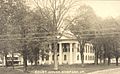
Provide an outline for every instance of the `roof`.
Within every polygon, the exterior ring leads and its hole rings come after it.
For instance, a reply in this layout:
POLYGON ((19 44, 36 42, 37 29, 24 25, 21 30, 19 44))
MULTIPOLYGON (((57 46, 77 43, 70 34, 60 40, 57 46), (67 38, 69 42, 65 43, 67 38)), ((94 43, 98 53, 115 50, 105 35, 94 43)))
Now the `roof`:
POLYGON ((69 31, 65 31, 60 39, 63 40, 77 40, 73 33, 72 33, 69 31))

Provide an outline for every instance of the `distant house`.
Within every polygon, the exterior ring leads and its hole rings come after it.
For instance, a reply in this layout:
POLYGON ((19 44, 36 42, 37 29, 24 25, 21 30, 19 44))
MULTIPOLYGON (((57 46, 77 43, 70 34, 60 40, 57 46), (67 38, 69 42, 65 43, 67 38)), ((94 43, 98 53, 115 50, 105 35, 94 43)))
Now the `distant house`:
MULTIPOLYGON (((14 65, 19 65, 23 64, 22 61, 23 63, 22 57, 20 53, 14 53, 14 59, 13 57, 14 61, 14 63, 13 61, 14 65)), ((7 56, 7 62, 8 66, 12 65, 12 55, 9 53, 7 56)), ((0 66, 4 66, 5 64, 5 58, 3 54, 0 54, 0 66)))

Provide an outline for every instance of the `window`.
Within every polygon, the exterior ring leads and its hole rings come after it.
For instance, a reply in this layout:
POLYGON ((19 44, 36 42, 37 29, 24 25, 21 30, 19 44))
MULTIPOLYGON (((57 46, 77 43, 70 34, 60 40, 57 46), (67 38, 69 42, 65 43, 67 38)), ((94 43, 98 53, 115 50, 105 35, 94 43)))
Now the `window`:
POLYGON ((77 60, 79 60, 79 55, 77 55, 77 60))
POLYGON ((57 44, 57 52, 59 52, 59 44, 57 44))
POLYGON ((54 55, 52 55, 52 60, 54 60, 54 55))
POLYGON ((91 56, 88 56, 88 60, 91 60, 91 56))
POLYGON ((70 50, 70 44, 68 43, 62 43, 63 52, 71 51, 70 50))
POLYGON ((91 46, 88 46, 88 54, 90 51, 89 47, 91 46))
POLYGON ((51 47, 51 49, 54 49, 54 44, 52 42, 51 47))
POLYGON ((11 60, 11 57, 7 57, 7 60, 11 60))
POLYGON ((89 56, 87 56, 87 60, 89 60, 89 56))
POLYGON ((64 56, 64 60, 67 60, 67 56, 65 54, 64 56))
POLYGON ((72 52, 74 52, 75 47, 75 43, 72 43, 72 52))
POLYGON ((59 57, 59 53, 57 56, 57 61, 59 57))
MULTIPOLYGON (((54 49, 54 44, 52 42, 51 47, 49 46, 51 49, 54 49)), ((57 52, 59 52, 59 44, 57 44, 57 52)))
POLYGON ((77 52, 80 52, 80 45, 78 43, 77 52))
POLYGON ((63 52, 67 52, 67 49, 65 48, 63 48, 63 52))
POLYGON ((91 60, 94 60, 93 56, 91 56, 91 60))
POLYGON ((91 60, 91 56, 89 56, 89 60, 91 60))
POLYGON ((79 48, 77 48, 77 52, 79 52, 79 48))
POLYGON ((74 52, 74 48, 72 48, 72 52, 74 52))
POLYGON ((90 48, 90 53, 93 53, 93 49, 91 45, 90 48))
POLYGON ((42 61, 44 61, 44 55, 42 55, 42 61))
POLYGON ((85 58, 87 61, 87 54, 85 58))
POLYGON ((2 61, 0 61, 0 64, 2 64, 2 61))
POLYGON ((88 56, 88 60, 90 60, 90 56, 88 56))
POLYGON ((74 48, 72 48, 72 52, 74 52, 74 48))
POLYGON ((86 47, 86 54, 88 52, 87 49, 87 44, 86 47))
POLYGON ((90 60, 94 60, 94 57, 92 56, 90 56, 90 60))
POLYGON ((19 61, 14 61, 14 64, 19 64, 19 61))
POLYGON ((89 53, 89 44, 87 47, 87 53, 89 53))
POLYGON ((14 57, 14 60, 18 60, 18 57, 14 57))
POLYGON ((46 58, 46 60, 49 60, 49 55, 47 55, 46 58))

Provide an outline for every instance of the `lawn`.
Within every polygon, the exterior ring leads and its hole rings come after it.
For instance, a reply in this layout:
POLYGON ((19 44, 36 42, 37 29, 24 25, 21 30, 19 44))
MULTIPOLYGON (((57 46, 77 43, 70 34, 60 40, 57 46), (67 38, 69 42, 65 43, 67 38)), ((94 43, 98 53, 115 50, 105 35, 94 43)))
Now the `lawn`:
POLYGON ((64 64, 66 65, 61 65, 59 66, 59 70, 58 71, 54 71, 53 69, 53 65, 46 65, 32 66, 28 66, 28 71, 31 73, 24 73, 23 71, 23 67, 15 67, 15 68, 13 71, 12 67, 4 68, 6 67, 0 67, 0 74, 33 74, 35 72, 39 74, 61 74, 63 71, 63 74, 84 74, 95 71, 100 70, 108 69, 115 68, 120 68, 120 66, 115 66, 115 64, 111 64, 110 66, 101 64, 101 65, 87 64, 83 67, 82 68, 80 64, 68 65, 64 64), (77 72, 79 73, 76 73, 77 72))
POLYGON ((4 67, 0 67, 0 74, 28 74, 23 72, 24 71, 20 71, 16 69, 13 70, 11 67, 6 68, 4 67))
POLYGON ((100 64, 102 65, 87 64, 83 67, 82 68, 80 64, 68 65, 64 64, 66 65, 61 65, 59 66, 59 70, 58 71, 54 71, 53 69, 53 65, 45 65, 33 66, 29 66, 28 69, 29 71, 34 72, 38 72, 40 74, 47 74, 49 72, 53 72, 50 74, 55 73, 53 74, 57 73, 55 74, 60 74, 60 72, 64 72, 62 71, 67 72, 69 73, 69 71, 73 72, 77 72, 78 70, 79 74, 82 73, 80 74, 85 73, 87 73, 100 70, 108 69, 115 68, 119 68, 120 66, 117 66, 114 64, 109 65, 109 66, 105 64, 106 65, 100 64))

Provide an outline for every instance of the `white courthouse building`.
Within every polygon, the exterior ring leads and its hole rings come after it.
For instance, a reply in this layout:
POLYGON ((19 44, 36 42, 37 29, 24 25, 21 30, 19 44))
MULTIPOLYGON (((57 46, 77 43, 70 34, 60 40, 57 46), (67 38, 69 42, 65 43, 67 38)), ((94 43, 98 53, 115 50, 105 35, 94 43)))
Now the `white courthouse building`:
MULTIPOLYGON (((57 52, 58 56, 58 62, 60 65, 63 64, 80 64, 81 62, 80 49, 80 45, 76 38, 70 34, 66 34, 68 33, 64 34, 65 35, 61 37, 61 39, 58 43, 58 54, 57 52)), ((85 51, 84 49, 84 63, 94 63, 94 58, 95 54, 94 56, 93 45, 90 43, 86 43, 84 47, 85 51)), ((53 53, 49 52, 49 58, 44 60, 46 61, 42 62, 40 59, 39 62, 39 63, 43 64, 42 63, 50 64, 54 63, 54 57, 53 53)))
MULTIPOLYGON (((72 34, 64 33, 64 35, 63 35, 58 43, 58 47, 57 51, 58 61, 59 65, 66 64, 80 64, 81 62, 80 49, 80 45, 77 40, 72 34)), ((85 51, 84 49, 84 63, 94 63, 94 57, 95 57, 93 49, 93 45, 90 43, 86 43, 84 47, 85 51)), ((47 53, 50 55, 46 56, 42 61, 42 57, 40 55, 39 57, 39 61, 38 59, 39 64, 53 64, 54 62, 54 56, 52 52, 47 53)), ((14 61, 16 65, 21 65, 23 64, 23 60, 22 56, 18 53, 15 53, 14 56, 15 56, 15 60, 14 61)), ((0 65, 4 65, 5 64, 4 57, 2 56, 0 56, 0 65)), ((10 58, 11 54, 8 54, 7 57, 8 57, 8 61, 12 61, 11 60, 10 58)), ((29 60, 28 61, 28 65, 29 65, 31 64, 29 60)))

